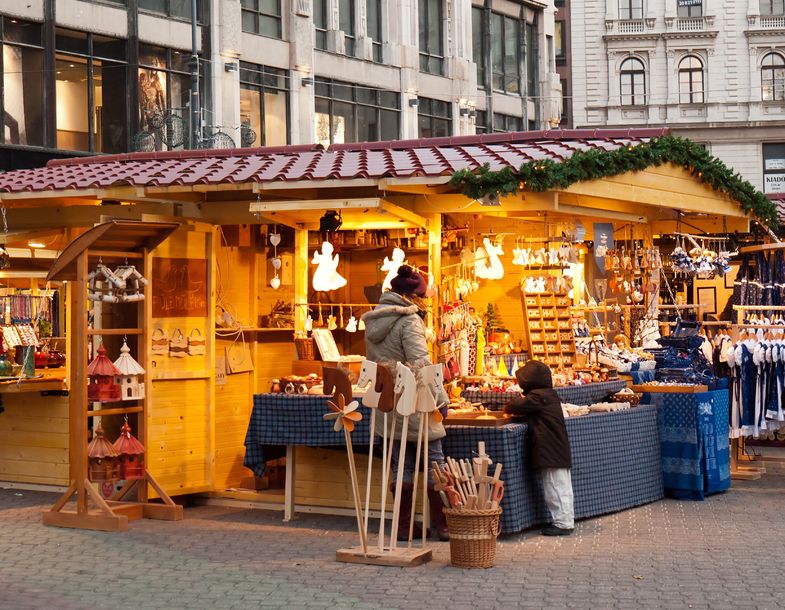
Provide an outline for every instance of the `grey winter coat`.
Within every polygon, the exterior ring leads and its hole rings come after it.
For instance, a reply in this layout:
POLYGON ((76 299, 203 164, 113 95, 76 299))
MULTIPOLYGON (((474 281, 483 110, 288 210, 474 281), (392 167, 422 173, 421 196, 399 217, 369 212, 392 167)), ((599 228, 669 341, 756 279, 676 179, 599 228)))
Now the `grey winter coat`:
MULTIPOLYGON (((430 364, 428 348, 425 336, 425 326, 418 313, 418 306, 394 292, 388 291, 381 296, 379 306, 362 316, 365 326, 366 358, 376 363, 395 366, 395 362, 407 363, 414 368, 430 364)), ((419 413, 409 417, 407 437, 408 441, 416 441, 419 427, 419 413)), ((446 432, 442 423, 430 424, 428 437, 429 441, 444 438, 446 432)), ((402 427, 401 417, 396 417, 396 426, 395 437, 400 438, 402 427)), ((383 418, 377 416, 376 434, 381 435, 383 431, 383 418)), ((444 394, 436 399, 439 405, 446 404, 448 397, 444 394)))

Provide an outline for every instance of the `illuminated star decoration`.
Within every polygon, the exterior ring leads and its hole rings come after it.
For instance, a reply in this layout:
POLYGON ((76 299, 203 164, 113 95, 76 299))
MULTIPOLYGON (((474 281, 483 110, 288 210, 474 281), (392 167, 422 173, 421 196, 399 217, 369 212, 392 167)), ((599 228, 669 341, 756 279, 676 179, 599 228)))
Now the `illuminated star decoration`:
POLYGON ((327 401, 327 404, 330 408, 331 412, 322 415, 324 420, 330 420, 335 419, 334 430, 337 432, 343 428, 351 433, 354 429, 355 423, 362 420, 362 414, 357 411, 359 405, 359 401, 353 401, 346 405, 343 394, 337 394, 337 404, 332 401, 327 401))

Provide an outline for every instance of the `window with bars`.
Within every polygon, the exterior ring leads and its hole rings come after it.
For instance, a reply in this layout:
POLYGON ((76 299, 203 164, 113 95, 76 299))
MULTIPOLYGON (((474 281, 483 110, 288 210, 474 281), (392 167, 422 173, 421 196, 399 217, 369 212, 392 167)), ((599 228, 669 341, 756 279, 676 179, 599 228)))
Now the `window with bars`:
POLYGON ((785 59, 778 53, 769 53, 762 59, 761 68, 762 96, 763 101, 780 101, 785 100, 785 59))
POLYGON ((624 20, 628 20, 643 19, 643 0, 619 0, 619 19, 624 20))
POLYGON ((242 22, 242 31, 277 38, 282 38, 282 25, 281 0, 241 0, 242 22))
POLYGON ((286 72, 279 69, 240 61, 240 99, 241 143, 242 147, 284 145, 288 143, 288 92, 286 84, 286 72))
POLYGON ((443 23, 443 11, 442 0, 420 0, 418 4, 419 18, 419 44, 420 70, 424 72, 441 75, 443 71, 444 58, 443 23))
POLYGON ((632 105, 644 105, 646 102, 646 76, 645 67, 643 63, 639 58, 631 57, 624 60, 621 65, 620 74, 620 83, 621 105, 629 106, 632 105))
POLYGON ((390 140, 398 139, 400 135, 400 95, 396 92, 358 86, 346 82, 318 79, 315 88, 315 141, 324 145, 339 143, 390 140))
POLYGON ((704 67, 701 59, 693 55, 688 55, 681 60, 678 67, 680 103, 685 104, 699 104, 704 102, 704 67))
POLYGON ((418 125, 419 137, 424 138, 449 136, 452 132, 452 110, 450 102, 420 97, 418 107, 418 125))

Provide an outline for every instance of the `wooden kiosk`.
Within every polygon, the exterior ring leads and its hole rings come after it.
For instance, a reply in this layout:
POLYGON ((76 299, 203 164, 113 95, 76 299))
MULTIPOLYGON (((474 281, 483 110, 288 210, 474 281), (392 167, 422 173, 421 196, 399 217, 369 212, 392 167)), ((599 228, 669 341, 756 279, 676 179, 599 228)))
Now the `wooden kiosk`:
POLYGON ((149 267, 150 252, 179 227, 179 223, 112 221, 97 225, 73 241, 53 264, 47 280, 65 280, 75 282, 69 306, 71 324, 70 331, 72 363, 70 369, 70 486, 49 511, 43 513, 43 524, 55 526, 110 531, 123 531, 127 529, 129 520, 143 518, 178 520, 183 518, 183 506, 176 505, 146 468, 142 478, 128 480, 107 502, 88 477, 88 419, 109 416, 138 414, 138 433, 141 443, 145 441, 147 396, 131 401, 132 406, 105 406, 88 400, 87 377, 88 337, 133 336, 137 337, 138 355, 141 366, 146 367, 148 336, 145 322, 151 306, 149 298, 133 303, 137 310, 137 326, 130 328, 89 328, 88 323, 88 284, 89 264, 101 261, 120 262, 133 260, 143 274, 149 267), (148 502, 148 484, 155 490, 164 504, 148 502), (73 496, 76 502, 76 511, 63 510, 73 496), (136 488, 136 501, 123 500, 136 488), (90 511, 88 499, 92 500, 99 511, 90 511))

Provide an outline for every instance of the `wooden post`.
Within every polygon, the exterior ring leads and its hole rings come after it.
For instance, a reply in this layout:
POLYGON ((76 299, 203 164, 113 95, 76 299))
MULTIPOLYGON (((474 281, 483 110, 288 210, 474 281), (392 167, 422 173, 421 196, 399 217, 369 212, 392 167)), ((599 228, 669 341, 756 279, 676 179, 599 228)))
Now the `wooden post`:
POLYGON ((87 366, 88 362, 87 341, 88 315, 86 298, 88 285, 88 256, 86 250, 79 255, 76 262, 77 276, 74 288, 70 332, 72 336, 72 380, 78 380, 78 383, 71 383, 69 389, 69 402, 70 432, 69 445, 71 478, 76 482, 77 504, 77 511, 79 515, 88 513, 88 502, 85 481, 88 477, 87 452, 87 421, 86 412, 88 400, 87 395, 87 366))
POLYGON ((294 276, 294 326, 295 332, 304 332, 307 315, 307 307, 300 305, 308 302, 308 271, 309 263, 308 240, 308 230, 299 226, 295 231, 294 276))

